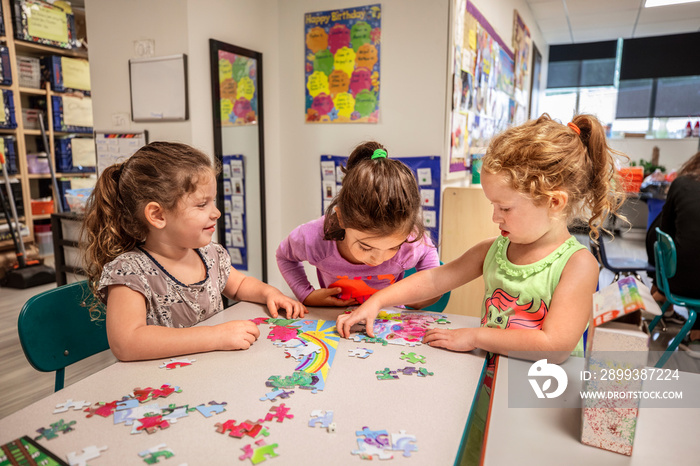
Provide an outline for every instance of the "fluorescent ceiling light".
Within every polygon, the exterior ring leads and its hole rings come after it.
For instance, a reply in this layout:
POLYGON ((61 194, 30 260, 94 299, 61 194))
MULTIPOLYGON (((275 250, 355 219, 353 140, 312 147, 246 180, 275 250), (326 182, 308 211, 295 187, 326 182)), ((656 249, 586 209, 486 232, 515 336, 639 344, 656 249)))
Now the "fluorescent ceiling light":
POLYGON ((646 0, 645 4, 645 8, 648 8, 662 6, 666 6, 680 4, 696 2, 700 1, 700 0, 646 0))

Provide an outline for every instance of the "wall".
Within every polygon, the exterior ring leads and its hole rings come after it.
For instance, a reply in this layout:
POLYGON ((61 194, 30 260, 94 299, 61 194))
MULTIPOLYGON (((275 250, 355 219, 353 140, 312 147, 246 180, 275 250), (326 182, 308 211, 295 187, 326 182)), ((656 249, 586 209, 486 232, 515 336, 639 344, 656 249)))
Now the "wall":
MULTIPOLYGON (((275 197, 276 187, 282 215, 269 221, 268 235, 273 246, 268 250, 273 262, 276 245, 294 228, 321 215, 321 188, 319 158, 323 154, 348 155, 359 142, 375 139, 387 146, 390 156, 442 155, 445 140, 446 84, 449 0, 430 1, 418 0, 385 0, 381 2, 382 11, 380 120, 378 124, 307 124, 304 120, 304 13, 372 4, 368 1, 309 0, 296 2, 279 1, 279 16, 280 108, 280 173, 284 173, 278 187, 269 186, 269 205, 275 197)), ((269 267, 271 284, 287 289, 274 262, 269 267)))
POLYGON ((676 139, 656 139, 634 138, 626 138, 622 139, 610 139, 609 144, 612 148, 621 152, 629 156, 631 161, 639 163, 640 158, 650 162, 654 146, 659 147, 660 153, 659 164, 666 167, 667 171, 680 168, 683 163, 700 150, 698 138, 676 139))

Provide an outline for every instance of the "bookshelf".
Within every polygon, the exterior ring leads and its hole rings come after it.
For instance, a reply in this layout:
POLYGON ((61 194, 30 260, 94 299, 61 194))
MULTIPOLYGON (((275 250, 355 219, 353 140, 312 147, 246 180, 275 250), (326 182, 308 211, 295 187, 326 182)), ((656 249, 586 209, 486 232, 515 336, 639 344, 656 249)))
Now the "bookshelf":
MULTIPOLYGON (((12 84, 7 86, 0 85, 0 89, 11 91, 13 95, 16 125, 16 129, 0 129, 0 136, 14 135, 16 139, 17 173, 8 175, 11 180, 17 180, 21 183, 22 205, 24 214, 20 216, 20 222, 26 226, 29 234, 21 236, 25 243, 35 242, 34 226, 37 221, 48 224, 51 214, 33 215, 31 200, 45 196, 48 190, 54 202, 54 212, 59 212, 58 205, 61 201, 60 196, 53 192, 50 174, 29 173, 28 153, 44 151, 41 130, 26 127, 23 118, 23 109, 29 108, 29 98, 41 98, 45 100, 44 115, 45 132, 48 140, 50 161, 56 169, 55 155, 56 151, 55 136, 66 136, 74 134, 78 137, 93 139, 93 133, 77 133, 56 130, 53 117, 53 96, 75 95, 75 93, 62 93, 53 91, 49 82, 44 82, 42 88, 21 87, 19 83, 19 71, 17 65, 17 56, 40 58, 49 55, 87 59, 88 55, 86 49, 66 49, 28 42, 15 38, 15 25, 12 12, 14 7, 14 0, 1 0, 5 35, 0 37, 0 43, 8 48, 12 80, 12 84)), ((56 170, 56 178, 66 180, 82 180, 96 176, 91 173, 64 173, 56 170)), ((15 246, 10 238, 9 240, 0 240, 0 251, 11 249, 15 246)), ((0 216, 0 224, 6 223, 4 216, 0 216)))

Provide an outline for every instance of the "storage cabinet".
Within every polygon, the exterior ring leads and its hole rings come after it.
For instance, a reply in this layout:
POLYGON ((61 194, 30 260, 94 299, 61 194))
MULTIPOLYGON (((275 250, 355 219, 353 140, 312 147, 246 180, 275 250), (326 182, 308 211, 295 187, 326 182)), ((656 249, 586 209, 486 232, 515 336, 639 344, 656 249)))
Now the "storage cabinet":
MULTIPOLYGON (((24 242, 35 242, 34 225, 37 221, 48 223, 51 215, 40 204, 31 201, 43 197, 51 197, 53 201, 53 212, 67 209, 57 208, 62 196, 54 191, 49 173, 36 173, 38 164, 46 161, 36 160, 27 155, 45 151, 35 109, 40 106, 44 114, 44 125, 47 138, 49 156, 57 174, 59 190, 63 191, 71 181, 76 188, 94 185, 95 172, 72 170, 64 155, 66 144, 76 139, 65 140, 70 137, 81 138, 80 146, 94 149, 92 126, 64 126, 61 114, 56 111, 65 97, 79 99, 89 98, 84 94, 66 88, 53 76, 39 88, 29 87, 40 81, 35 74, 40 72, 36 67, 37 60, 44 59, 47 66, 63 57, 87 59, 87 51, 83 49, 68 49, 49 46, 17 39, 12 13, 15 3, 11 0, 2 0, 4 35, 0 36, 0 45, 7 47, 8 60, 11 71, 11 85, 0 85, 6 107, 11 109, 5 120, 14 120, 16 128, 6 128, 13 124, 0 125, 0 138, 15 136, 15 168, 7 171, 11 179, 19 181, 21 193, 18 210, 23 212, 19 221, 26 226, 29 235, 23 235, 24 242), (25 58, 18 65, 18 56, 25 58), (7 104, 9 99, 13 102, 11 108, 7 104), (57 92, 53 89, 61 89, 67 92, 57 92)), ((12 240, 0 240, 0 250, 13 248, 12 240)), ((5 223, 5 219, 0 217, 0 223, 5 223)), ((91 109, 89 115, 91 121, 92 114, 91 109)))

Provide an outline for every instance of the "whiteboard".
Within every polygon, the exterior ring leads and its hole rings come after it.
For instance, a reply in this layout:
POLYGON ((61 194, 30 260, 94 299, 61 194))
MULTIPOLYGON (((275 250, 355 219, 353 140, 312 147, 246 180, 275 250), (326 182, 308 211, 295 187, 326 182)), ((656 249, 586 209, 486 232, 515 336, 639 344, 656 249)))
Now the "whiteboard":
POLYGON ((129 60, 131 95, 131 107, 132 121, 182 121, 188 119, 187 70, 187 58, 185 54, 157 57, 129 60))

